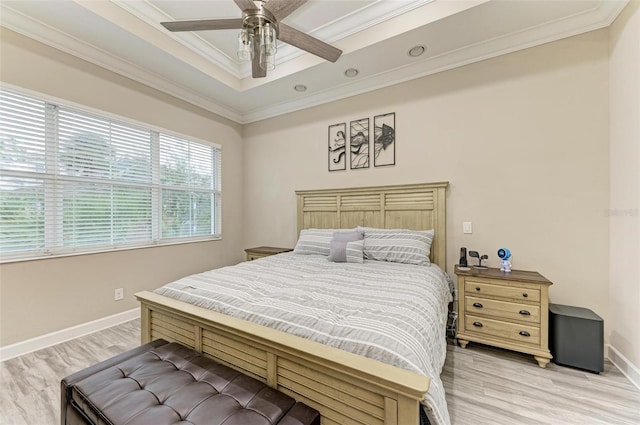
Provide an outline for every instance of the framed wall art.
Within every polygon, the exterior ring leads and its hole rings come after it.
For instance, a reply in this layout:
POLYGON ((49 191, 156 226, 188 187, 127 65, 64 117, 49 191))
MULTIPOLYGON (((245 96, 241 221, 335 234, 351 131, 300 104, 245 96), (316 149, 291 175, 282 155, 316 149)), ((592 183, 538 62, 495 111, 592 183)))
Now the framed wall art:
POLYGON ((328 171, 335 171, 346 170, 346 164, 347 160, 346 155, 346 144, 347 140, 346 133, 346 123, 341 123, 328 126, 328 171))
POLYGON ((386 113, 388 114, 379 115, 374 117, 374 166, 377 167, 382 166, 395 165, 395 113, 386 113))
POLYGON ((369 168, 369 118, 365 118, 350 122, 350 136, 349 140, 350 160, 350 169, 356 169, 369 168))

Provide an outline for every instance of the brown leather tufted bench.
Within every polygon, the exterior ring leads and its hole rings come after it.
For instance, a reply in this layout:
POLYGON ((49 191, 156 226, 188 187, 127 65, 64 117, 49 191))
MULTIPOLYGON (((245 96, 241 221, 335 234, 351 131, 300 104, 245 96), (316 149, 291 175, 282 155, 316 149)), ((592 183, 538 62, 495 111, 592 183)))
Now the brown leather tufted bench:
POLYGON ((320 425, 320 419, 318 412, 261 382, 203 356, 193 350, 178 344, 157 340, 78 372, 63 379, 61 383, 61 424, 121 425, 203 425, 320 425))

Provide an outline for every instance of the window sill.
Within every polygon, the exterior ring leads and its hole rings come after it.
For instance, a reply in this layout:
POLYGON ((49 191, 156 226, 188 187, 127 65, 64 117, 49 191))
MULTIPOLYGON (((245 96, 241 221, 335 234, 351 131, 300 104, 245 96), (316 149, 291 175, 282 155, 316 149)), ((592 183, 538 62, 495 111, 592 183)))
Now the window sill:
POLYGON ((117 248, 109 248, 97 249, 89 251, 75 252, 68 252, 52 254, 46 254, 36 255, 29 257, 12 258, 0 259, 0 264, 6 264, 30 261, 44 260, 51 259, 87 255, 102 254, 122 251, 163 247, 177 245, 215 241, 223 240, 221 236, 210 236, 212 237, 184 240, 176 240, 159 243, 121 247, 117 248))

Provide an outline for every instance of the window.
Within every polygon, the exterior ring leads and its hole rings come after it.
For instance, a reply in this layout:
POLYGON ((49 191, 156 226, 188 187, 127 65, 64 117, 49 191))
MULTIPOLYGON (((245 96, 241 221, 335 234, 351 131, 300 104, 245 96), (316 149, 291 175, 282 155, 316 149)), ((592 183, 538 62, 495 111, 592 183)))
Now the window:
POLYGON ((178 136, 32 98, 2 89, 0 93, 0 257, 3 261, 69 253, 89 252, 216 238, 220 237, 220 199, 221 151, 219 147, 197 142, 178 136))

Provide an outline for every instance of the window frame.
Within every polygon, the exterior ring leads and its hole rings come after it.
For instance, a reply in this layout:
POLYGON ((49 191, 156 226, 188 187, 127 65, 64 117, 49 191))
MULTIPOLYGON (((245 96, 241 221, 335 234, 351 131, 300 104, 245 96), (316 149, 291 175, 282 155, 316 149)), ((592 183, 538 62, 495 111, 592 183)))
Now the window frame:
MULTIPOLYGON (((54 246, 51 252, 50 234, 56 233, 61 225, 63 217, 57 217, 57 221, 52 221, 45 216, 44 232, 45 248, 40 252, 28 251, 22 252, 0 253, 0 264, 7 263, 121 251, 127 250, 222 240, 222 156, 223 150, 220 144, 190 136, 174 131, 84 105, 40 93, 0 81, 0 89, 45 103, 45 110, 53 105, 57 108, 63 108, 122 124, 143 129, 151 133, 151 182, 145 183, 132 182, 131 185, 151 189, 151 239, 139 242, 89 246, 85 247, 79 246, 68 248, 61 246, 54 246), (161 134, 187 142, 205 146, 212 149, 212 190, 191 187, 178 187, 161 183, 160 142, 161 134), (211 234, 191 236, 162 237, 162 192, 168 189, 182 190, 187 193, 191 190, 207 192, 212 195, 211 212, 211 234)), ((48 170, 40 176, 35 172, 10 171, 0 170, 2 176, 17 177, 44 178, 45 185, 50 176, 63 176, 59 170, 50 175, 48 170)), ((45 133, 45 155, 49 156, 52 152, 57 155, 59 151, 58 140, 59 134, 56 128, 53 142, 50 133, 45 133)), ((107 179, 112 188, 123 182, 116 179, 107 179)), ((44 204, 51 202, 51 197, 44 194, 44 204)))

